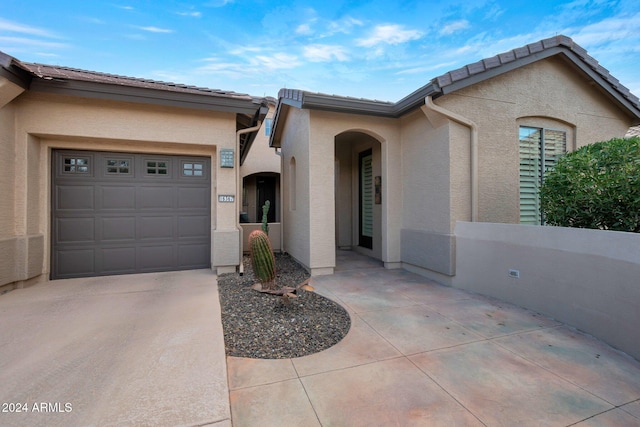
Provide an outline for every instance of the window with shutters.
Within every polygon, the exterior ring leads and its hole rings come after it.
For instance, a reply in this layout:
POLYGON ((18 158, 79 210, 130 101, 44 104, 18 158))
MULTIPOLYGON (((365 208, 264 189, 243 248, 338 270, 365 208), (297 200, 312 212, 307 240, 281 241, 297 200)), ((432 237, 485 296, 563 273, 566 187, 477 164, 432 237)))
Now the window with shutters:
POLYGON ((360 198, 359 213, 360 221, 359 242, 359 246, 365 247, 370 249, 372 248, 373 228, 373 202, 374 198, 373 189, 373 174, 372 151, 368 150, 359 154, 359 184, 360 189, 359 194, 360 198))
POLYGON ((544 174, 554 168, 559 157, 566 153, 566 132, 559 130, 521 126, 519 132, 520 186, 520 223, 537 225, 545 223, 540 208, 539 190, 544 178, 544 174))

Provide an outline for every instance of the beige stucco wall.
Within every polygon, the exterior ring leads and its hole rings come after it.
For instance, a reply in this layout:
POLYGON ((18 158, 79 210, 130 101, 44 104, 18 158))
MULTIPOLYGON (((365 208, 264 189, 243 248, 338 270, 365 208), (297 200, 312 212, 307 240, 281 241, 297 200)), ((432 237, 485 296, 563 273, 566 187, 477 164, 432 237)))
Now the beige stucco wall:
POLYGON ((640 323, 638 304, 640 300, 640 234, 595 230, 504 224, 458 222, 455 231, 457 242, 457 273, 453 280, 454 286, 507 301, 537 311, 595 336, 640 360, 640 344, 637 327, 640 323), (520 278, 509 277, 509 270, 518 270, 520 278))
MULTIPOLYGON (((28 255, 30 277, 49 273, 50 233, 51 149, 56 148, 182 154, 209 156, 212 160, 212 262, 214 267, 227 268, 238 263, 239 233, 235 225, 235 205, 231 203, 217 203, 217 194, 235 194, 235 169, 219 169, 216 154, 220 148, 235 148, 235 114, 152 106, 121 102, 103 101, 29 93, 25 93, 1 110, 0 120, 7 120, 15 113, 15 128, 9 131, 3 126, 2 135, 3 141, 2 150, 12 151, 16 169, 3 168, 3 179, 14 175, 16 184, 6 192, 8 199, 13 198, 13 225, 1 224, 2 237, 12 239, 26 239, 26 254, 42 254, 39 258, 28 255), (35 258, 40 264, 37 269, 32 266, 35 258), (7 231, 10 225, 14 231, 7 231)), ((12 209, 3 204, 3 222, 5 217, 4 212, 12 209)), ((14 261, 16 265, 27 262, 19 259, 14 261)))
POLYGON ((283 133, 281 144, 283 154, 282 159, 282 183, 283 181, 282 204, 283 250, 288 253, 306 267, 311 269, 310 262, 310 235, 309 214, 310 210, 309 201, 309 176, 308 171, 310 166, 309 149, 309 111, 292 108, 287 111, 287 116, 283 133), (295 162, 295 173, 292 169, 292 158, 295 162))
POLYGON ((12 142, 12 138, 14 131, 14 125, 15 109, 10 105, 0 109, 0 172, 0 194, 2 199, 1 203, 0 220, 0 286, 18 280, 16 272, 15 256, 16 250, 17 239, 15 228, 15 212, 13 208, 15 201, 15 196, 14 187, 15 183, 14 174, 15 173, 14 166, 15 148, 12 142))
MULTIPOLYGON (((519 223, 519 182, 518 129, 519 125, 536 126, 546 126, 567 131, 567 149, 571 150, 587 144, 616 137, 623 137, 632 122, 617 106, 584 78, 581 73, 559 58, 553 57, 523 67, 437 99, 434 103, 468 118, 478 126, 478 155, 479 221, 513 223, 519 223)), ((450 161, 452 189, 459 189, 451 194, 452 212, 450 226, 452 231, 457 220, 469 220, 468 201, 469 156, 465 153, 469 146, 469 131, 461 131, 450 138, 452 157, 450 161)))
POLYGON ((336 114, 320 111, 311 111, 311 140, 313 163, 312 209, 317 213, 311 223, 315 237, 313 241, 314 257, 317 267, 332 271, 335 264, 336 235, 335 222, 336 214, 342 218, 351 218, 350 224, 344 225, 343 232, 350 226, 351 246, 357 246, 358 153, 368 148, 372 148, 374 166, 373 175, 382 177, 382 203, 374 206, 374 247, 372 251, 360 250, 381 259, 390 266, 397 267, 400 260, 399 233, 402 209, 401 185, 401 149, 399 128, 397 120, 347 114, 336 114), (335 172, 336 160, 343 160, 339 174, 344 184, 350 187, 351 206, 344 202, 346 196, 342 193, 343 183, 337 195, 345 212, 336 212, 335 172), (348 141, 349 148, 337 149, 336 137, 348 133, 356 138, 348 141), (343 164, 346 160, 347 152, 351 153, 350 165, 343 164), (358 140, 357 133, 364 133, 369 136, 358 140))

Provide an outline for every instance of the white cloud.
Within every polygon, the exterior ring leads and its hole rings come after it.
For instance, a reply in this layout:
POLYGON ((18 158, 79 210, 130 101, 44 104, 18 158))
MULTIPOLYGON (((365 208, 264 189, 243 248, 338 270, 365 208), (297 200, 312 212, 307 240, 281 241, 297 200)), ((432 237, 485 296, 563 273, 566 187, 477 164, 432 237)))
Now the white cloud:
POLYGON ((309 35, 313 33, 313 30, 312 30, 310 25, 306 23, 300 25, 296 28, 295 33, 301 35, 309 35))
POLYGON ((318 44, 314 44, 303 47, 303 54, 305 58, 312 62, 328 62, 334 59, 340 61, 348 61, 349 59, 348 52, 343 47, 335 45, 318 44))
POLYGON ((441 36, 442 35, 450 35, 456 32, 466 29, 470 27, 469 22, 466 20, 460 20, 448 24, 443 27, 440 31, 441 36))
POLYGON ((10 37, 0 36, 0 50, 11 50, 19 49, 23 47, 46 49, 53 49, 66 48, 70 46, 63 43, 54 42, 32 39, 21 37, 10 37), (13 46, 13 48, 7 46, 13 46))
POLYGON ((301 64, 297 56, 284 53, 276 53, 272 55, 258 55, 253 58, 253 62, 257 63, 257 65, 265 68, 270 71, 276 70, 287 69, 295 68, 301 64))
POLYGON ((334 34, 339 33, 349 34, 353 27, 359 27, 365 24, 360 20, 348 16, 338 20, 329 22, 328 27, 328 33, 324 36, 329 36, 334 34))
POLYGON ((117 7, 124 10, 134 10, 134 7, 130 6, 115 6, 117 7))
POLYGON ((198 18, 202 16, 202 13, 198 11, 191 11, 187 12, 177 12, 176 14, 181 16, 190 17, 194 17, 198 18))
POLYGON ((423 33, 419 31, 404 29, 403 25, 391 24, 387 24, 383 25, 379 25, 375 27, 373 33, 367 38, 357 40, 357 46, 372 47, 381 44, 386 44, 395 45, 418 39, 422 37, 423 33))
POLYGON ((45 29, 30 26, 10 21, 0 18, 0 30, 10 32, 25 34, 32 36, 36 36, 52 38, 59 38, 58 36, 45 29))
POLYGON ((637 28, 640 17, 640 13, 631 16, 613 17, 585 26, 574 32, 571 36, 576 42, 584 46, 594 45, 598 45, 615 41, 624 40, 626 45, 633 45, 632 40, 640 38, 637 28))
MULTIPOLYGON (((440 63, 426 66, 410 68, 396 72, 397 75, 416 74, 429 72, 433 72, 435 70, 445 69, 449 70, 457 65, 457 62, 451 61, 450 62, 440 63)), ((434 76, 429 76, 430 78, 434 76)))
POLYGON ((135 28, 137 28, 144 31, 155 33, 172 33, 175 31, 174 30, 156 27, 154 26, 138 26, 135 28))
POLYGON ((210 1, 204 4, 205 7, 222 7, 226 5, 234 2, 234 0, 212 0, 214 1, 210 1))

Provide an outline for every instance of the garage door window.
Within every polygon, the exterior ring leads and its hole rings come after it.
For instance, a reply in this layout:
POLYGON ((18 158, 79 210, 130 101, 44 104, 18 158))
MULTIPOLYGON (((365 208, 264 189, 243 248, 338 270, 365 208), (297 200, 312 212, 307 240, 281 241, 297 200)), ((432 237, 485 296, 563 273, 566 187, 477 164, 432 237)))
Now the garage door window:
POLYGON ((151 160, 146 162, 146 166, 147 174, 152 175, 168 175, 169 170, 168 167, 168 162, 164 161, 157 161, 151 160))
POLYGON ((90 173, 90 165, 89 158, 65 157, 63 163, 63 173, 90 173))
POLYGON ((204 167, 203 163, 195 162, 183 162, 182 165, 183 176, 189 176, 202 177, 204 172, 204 167))
POLYGON ((131 167, 131 161, 128 159, 107 159, 106 164, 106 172, 109 174, 121 174, 130 175, 131 167))

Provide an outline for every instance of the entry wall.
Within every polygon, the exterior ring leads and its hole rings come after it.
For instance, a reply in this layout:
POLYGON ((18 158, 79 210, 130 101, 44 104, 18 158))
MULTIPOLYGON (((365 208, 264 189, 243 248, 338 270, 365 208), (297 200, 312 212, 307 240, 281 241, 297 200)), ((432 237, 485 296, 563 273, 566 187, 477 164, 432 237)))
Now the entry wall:
MULTIPOLYGON (((379 159, 380 170, 374 170, 375 174, 382 176, 382 199, 380 205, 374 205, 374 211, 379 217, 380 225, 380 235, 376 237, 379 248, 370 255, 380 257, 388 267, 398 267, 400 259, 399 235, 402 209, 402 167, 399 125, 398 120, 348 114, 337 114, 328 112, 313 110, 311 114, 310 142, 312 162, 310 190, 313 195, 311 214, 313 218, 311 224, 313 244, 312 249, 312 267, 321 272, 331 273, 335 265, 335 250, 338 243, 335 238, 335 178, 336 136, 349 132, 364 133, 375 139, 378 146, 373 152, 374 160, 379 159)), ((357 198, 357 186, 352 186, 351 197, 357 198)), ((357 154, 351 166, 351 170, 357 170, 357 154)), ((338 151, 339 155, 346 154, 338 151)))
POLYGON ((457 252, 456 259, 457 273, 453 280, 453 286, 500 299, 538 312, 575 327, 600 339, 640 360, 640 343, 638 332, 640 321, 640 234, 556 227, 460 222, 455 227, 457 252), (520 278, 510 277, 509 270, 517 271, 520 278))
POLYGON ((0 110, 0 120, 9 122, 15 116, 15 127, 8 126, 2 130, 3 150, 13 152, 14 169, 8 168, 2 170, 3 190, 5 181, 13 177, 15 184, 2 197, 13 198, 13 208, 7 209, 3 203, 2 213, 14 211, 13 228, 1 221, 0 247, 4 248, 7 242, 17 248, 13 265, 25 273, 19 276, 3 277, 0 285, 48 274, 50 254, 50 206, 51 148, 161 153, 168 154, 204 155, 212 158, 212 180, 217 184, 212 189, 212 263, 214 267, 230 269, 239 263, 239 233, 235 226, 235 207, 233 203, 216 203, 218 194, 235 194, 235 169, 219 169, 217 154, 218 148, 235 148, 235 114, 171 108, 110 101, 103 101, 30 93, 25 93, 0 110))

